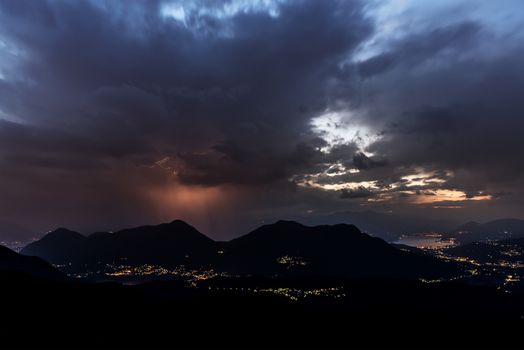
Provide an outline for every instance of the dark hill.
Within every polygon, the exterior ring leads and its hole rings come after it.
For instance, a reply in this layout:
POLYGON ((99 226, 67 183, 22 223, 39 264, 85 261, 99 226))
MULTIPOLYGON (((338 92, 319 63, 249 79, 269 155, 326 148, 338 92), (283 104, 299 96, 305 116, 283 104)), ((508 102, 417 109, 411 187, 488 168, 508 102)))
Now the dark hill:
POLYGON ((0 270, 11 272, 24 272, 38 277, 50 279, 63 279, 66 277, 61 273, 42 259, 38 257, 30 257, 19 254, 3 246, 0 246, 0 270))
POLYGON ((416 281, 370 280, 339 280, 244 278, 209 280, 197 288, 187 286, 176 281, 147 283, 138 285, 123 285, 115 283, 91 283, 49 281, 22 274, 0 272, 3 300, 0 333, 3 348, 161 348, 246 348, 246 343, 261 348, 273 348, 276 344, 284 348, 384 348, 419 349, 425 345, 430 348, 447 348, 451 344, 458 348, 519 349, 523 325, 524 303, 522 296, 502 292, 498 290, 451 283, 422 284, 416 281), (238 289, 259 288, 322 288, 339 287, 344 296, 334 299, 317 297, 294 301, 276 294, 238 292, 238 289), (428 336, 429 331, 436 332, 433 337, 428 336))
POLYGON ((22 254, 39 256, 51 262, 58 264, 82 264, 95 265, 99 262, 107 263, 120 262, 124 261, 128 264, 154 263, 167 265, 201 263, 214 252, 214 241, 183 221, 176 220, 170 223, 126 229, 113 233, 105 233, 99 232, 88 237, 83 236, 75 232, 64 229, 59 229, 47 235, 40 240, 29 245, 21 251, 22 254))
POLYGON ((263 226, 244 236, 231 241, 225 246, 220 265, 228 270, 245 273, 271 274, 293 272, 320 275, 330 275, 359 277, 415 278, 447 275, 454 272, 454 267, 433 258, 399 250, 382 240, 363 233, 353 225, 342 224, 330 226, 326 225, 310 227, 295 222, 280 221, 274 224, 263 226))
POLYGON ((47 234, 39 240, 32 243, 23 248, 20 253, 24 255, 40 257, 49 262, 55 264, 66 264, 73 261, 78 258, 79 252, 87 241, 86 237, 77 232, 72 231, 65 228, 59 228, 47 234))
POLYGON ((430 257, 400 250, 379 239, 363 233, 353 225, 342 224, 309 227, 292 221, 280 221, 274 224, 263 226, 244 236, 228 242, 215 242, 183 221, 176 220, 170 223, 126 229, 113 233, 97 233, 88 237, 66 230, 58 230, 25 248, 22 253, 43 257, 54 263, 67 265, 67 272, 82 272, 87 269, 98 270, 101 264, 135 265, 156 264, 168 267, 183 265, 187 267, 212 267, 222 271, 239 274, 288 275, 318 275, 351 277, 426 278, 446 276, 457 273, 455 266, 430 257))
POLYGON ((131 263, 154 263, 171 265, 187 263, 191 264, 204 262, 215 250, 214 246, 215 242, 185 222, 180 220, 158 225, 143 226, 119 231, 114 233, 98 234, 88 238, 87 248, 91 256, 95 255, 102 261, 118 260, 122 258, 131 263))

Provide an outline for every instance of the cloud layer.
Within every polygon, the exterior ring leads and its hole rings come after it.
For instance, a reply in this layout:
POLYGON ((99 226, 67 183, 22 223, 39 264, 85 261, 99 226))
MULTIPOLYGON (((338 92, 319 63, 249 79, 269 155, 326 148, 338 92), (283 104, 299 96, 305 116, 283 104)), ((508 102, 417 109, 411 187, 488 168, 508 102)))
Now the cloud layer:
POLYGON ((304 213, 325 213, 349 209, 413 211, 426 210, 426 215, 453 215, 463 218, 519 215, 524 203, 522 191, 524 167, 519 159, 524 150, 522 127, 524 72, 519 58, 524 51, 521 25, 524 14, 511 10, 512 2, 508 0, 493 10, 491 5, 467 1, 424 6, 409 2, 401 9, 398 2, 374 3, 354 1, 146 1, 92 1, 77 2, 59 1, 2 1, 0 10, 0 217, 29 223, 38 229, 63 224, 88 230, 182 217, 224 237, 241 233, 244 223, 304 213), (453 210, 437 210, 452 202, 453 210))

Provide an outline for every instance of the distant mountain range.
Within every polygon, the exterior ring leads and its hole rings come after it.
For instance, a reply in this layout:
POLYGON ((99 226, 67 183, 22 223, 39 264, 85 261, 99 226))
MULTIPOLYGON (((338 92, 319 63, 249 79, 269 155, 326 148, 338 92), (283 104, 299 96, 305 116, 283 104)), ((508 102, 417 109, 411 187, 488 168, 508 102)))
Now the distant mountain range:
POLYGON ((454 238, 461 244, 465 244, 475 242, 493 240, 504 240, 514 238, 524 238, 524 220, 514 219, 499 219, 482 224, 475 222, 470 222, 459 227, 450 233, 450 236, 454 238))
POLYGON ((382 238, 389 242, 397 241, 401 236, 406 235, 418 234, 428 232, 435 232, 443 234, 447 237, 453 237, 461 244, 489 240, 500 240, 524 237, 524 220, 509 218, 499 219, 487 222, 483 224, 476 222, 470 222, 461 225, 459 222, 452 220, 441 220, 424 217, 401 215, 393 213, 384 213, 372 211, 367 211, 355 212, 345 211, 321 216, 309 217, 303 216, 298 219, 312 225, 321 224, 352 223, 368 234, 382 238))
POLYGON ((87 237, 63 228, 55 230, 22 250, 21 254, 38 256, 54 264, 72 266, 80 269, 89 268, 93 269, 101 264, 112 264, 116 262, 130 265, 153 264, 168 266, 204 267, 237 274, 288 275, 323 275, 353 277, 377 277, 400 278, 436 277, 457 273, 457 267, 428 256, 423 256, 400 250, 379 239, 363 233, 353 225, 324 225, 312 227, 289 221, 282 221, 263 226, 244 236, 227 242, 214 241, 183 221, 176 220, 170 223, 126 229, 113 233, 97 233, 87 237))
POLYGON ((297 217, 296 220, 312 225, 327 224, 350 223, 356 226, 365 233, 382 238, 389 242, 397 241, 402 235, 407 235, 425 232, 450 232, 460 224, 460 222, 449 220, 440 220, 431 218, 372 211, 342 211, 334 213, 309 217, 307 216, 297 217))
MULTIPOLYGON (((463 224, 455 220, 443 220, 417 216, 373 211, 344 211, 321 215, 304 215, 292 216, 290 220, 304 223, 311 226, 322 225, 332 225, 342 223, 349 223, 355 225, 363 232, 375 237, 379 237, 389 242, 397 242, 401 236, 432 232, 443 233, 450 237, 459 237, 461 242, 466 243, 486 239, 503 239, 510 238, 511 234, 524 237, 524 220, 514 219, 499 219, 482 224, 475 222, 463 224)), ((17 242, 28 243, 43 235, 32 231, 12 222, 0 220, 0 244, 8 244, 17 242)))

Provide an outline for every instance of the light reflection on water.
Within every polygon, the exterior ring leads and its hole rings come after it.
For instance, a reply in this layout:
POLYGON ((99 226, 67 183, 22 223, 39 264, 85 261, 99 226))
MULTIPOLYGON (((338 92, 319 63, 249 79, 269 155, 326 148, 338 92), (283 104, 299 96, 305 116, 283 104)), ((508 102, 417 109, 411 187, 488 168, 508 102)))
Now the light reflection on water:
POLYGON ((404 236, 394 243, 401 244, 409 246, 418 248, 437 249, 445 248, 454 245, 454 242, 449 240, 443 240, 439 237, 431 236, 404 236))

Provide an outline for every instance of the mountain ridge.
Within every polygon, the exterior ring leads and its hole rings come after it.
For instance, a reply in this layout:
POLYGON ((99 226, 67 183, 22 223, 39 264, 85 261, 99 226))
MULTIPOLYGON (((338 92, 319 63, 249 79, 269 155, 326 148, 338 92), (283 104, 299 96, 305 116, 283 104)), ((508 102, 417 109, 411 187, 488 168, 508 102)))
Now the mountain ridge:
POLYGON ((513 238, 524 238, 524 220, 512 218, 504 218, 490 221, 483 223, 473 222, 469 222, 456 228, 449 236, 456 238, 459 243, 464 244, 480 241, 495 240, 503 240, 513 238))
POLYGON ((172 267, 182 265, 195 268, 206 267, 233 273, 270 275, 277 274, 320 274, 357 277, 386 276, 404 278, 435 277, 453 270, 450 266, 436 259, 417 255, 399 250, 381 239, 364 234, 354 225, 346 224, 307 226, 295 221, 280 220, 272 224, 264 225, 242 236, 227 242, 217 242, 206 236, 190 225, 180 220, 176 220, 169 223, 142 226, 121 230, 114 233, 98 233, 94 236, 83 237, 73 231, 62 231, 66 241, 74 243, 55 242, 58 233, 54 233, 51 239, 47 236, 23 249, 22 254, 40 256, 55 264, 78 265, 97 267, 100 263, 111 264, 121 261, 131 265, 152 264, 172 267))

